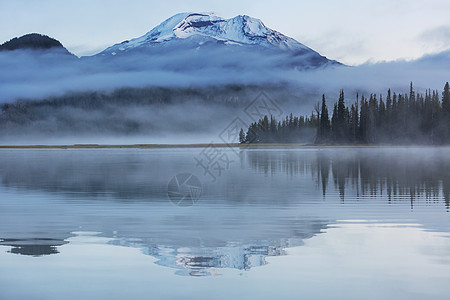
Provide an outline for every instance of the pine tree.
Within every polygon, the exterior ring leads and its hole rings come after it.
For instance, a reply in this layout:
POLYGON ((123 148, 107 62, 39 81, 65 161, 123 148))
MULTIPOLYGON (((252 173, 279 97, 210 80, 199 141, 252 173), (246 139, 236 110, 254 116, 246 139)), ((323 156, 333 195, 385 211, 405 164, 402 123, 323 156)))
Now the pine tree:
POLYGON ((377 100, 376 94, 371 94, 369 99, 362 96, 359 103, 359 94, 355 103, 348 107, 345 106, 343 89, 340 92, 339 99, 334 105, 331 122, 325 98, 322 94, 322 103, 316 105, 310 116, 302 116, 298 117, 291 114, 287 115, 281 122, 276 121, 271 115, 270 120, 267 116, 250 125, 245 137, 242 128, 239 134, 240 142, 254 143, 263 142, 295 142, 302 141, 302 136, 310 136, 312 130, 316 131, 315 143, 380 143, 384 142, 400 144, 409 143, 450 143, 450 86, 446 82, 442 95, 441 103, 440 92, 436 90, 426 90, 425 95, 415 92, 411 82, 409 93, 399 94, 393 93, 391 98, 391 89, 388 90, 385 103, 381 94, 377 100))
POLYGON ((363 97, 361 97, 360 106, 360 112, 359 131, 359 140, 363 143, 367 143, 367 137, 368 117, 368 104, 367 100, 363 97))
POLYGON ((449 118, 450 116, 450 90, 449 83, 447 82, 444 87, 443 95, 442 100, 442 109, 447 118, 449 118))
POLYGON ((344 92, 345 91, 341 90, 337 106, 336 127, 336 140, 339 142, 343 142, 347 140, 347 135, 348 129, 347 131, 348 112, 346 109, 344 101, 344 92))
POLYGON ((317 136, 316 143, 323 143, 328 141, 329 140, 330 130, 330 123, 328 111, 326 104, 325 97, 325 95, 322 95, 321 114, 320 112, 319 123, 318 132, 317 136))
POLYGON ((350 130, 349 134, 350 138, 350 141, 355 142, 357 141, 358 120, 359 116, 358 115, 358 106, 357 101, 354 105, 353 103, 350 110, 350 130))
POLYGON ((239 133, 239 141, 241 144, 246 142, 245 134, 243 129, 242 127, 239 133))
POLYGON ((444 143, 448 143, 450 140, 450 89, 448 81, 444 86, 444 90, 442 94, 442 111, 440 119, 441 127, 442 127, 441 134, 441 142, 444 143))
POLYGON ((413 84, 414 83, 410 82, 410 93, 409 98, 411 102, 415 102, 416 98, 415 97, 415 93, 413 88, 413 84))

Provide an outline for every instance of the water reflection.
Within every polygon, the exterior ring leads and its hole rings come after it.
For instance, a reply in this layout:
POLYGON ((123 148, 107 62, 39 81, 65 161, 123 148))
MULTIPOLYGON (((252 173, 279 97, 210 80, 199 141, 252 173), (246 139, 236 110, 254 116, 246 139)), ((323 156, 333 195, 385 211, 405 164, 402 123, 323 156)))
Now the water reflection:
POLYGON ((37 257, 59 253, 57 246, 58 247, 68 243, 63 240, 47 238, 38 238, 20 239, 7 238, 3 239, 0 239, 0 246, 8 246, 12 248, 7 252, 15 254, 37 257))
POLYGON ((447 211, 450 207, 450 148, 430 149, 400 149, 396 148, 378 149, 374 148, 361 150, 353 148, 343 149, 322 150, 301 153, 292 151, 280 154, 276 151, 246 151, 251 168, 267 175, 275 176, 279 173, 284 173, 290 176, 304 176, 308 174, 317 182, 323 196, 326 196, 331 181, 339 194, 341 201, 345 202, 346 190, 356 191, 356 198, 382 196, 386 196, 388 201, 409 198, 412 210, 414 206, 414 200, 419 196, 424 196, 427 203, 444 201, 447 211))
MULTIPOLYGON (((71 235, 81 229, 91 232, 100 232, 103 237, 111 238, 110 244, 141 248, 142 252, 158 259, 157 264, 175 269, 177 274, 196 276, 216 275, 224 268, 246 270, 267 264, 267 257, 285 255, 285 248, 303 245, 304 241, 324 232, 328 225, 340 219, 369 217, 383 219, 402 218, 401 214, 392 215, 386 208, 395 203, 408 208, 415 208, 419 200, 442 211, 450 207, 450 158, 448 148, 419 149, 367 149, 349 148, 341 149, 245 150, 227 172, 213 184, 206 181, 192 161, 199 150, 92 150, 2 151, 0 162, 0 246, 10 246, 10 253, 40 257, 58 253, 71 235), (192 208, 178 208, 167 199, 167 184, 172 177, 181 172, 190 172, 198 175, 204 187, 203 197, 192 208), (354 210, 354 202, 364 200, 364 209, 354 210), (375 202, 379 211, 373 212, 375 202)), ((439 221, 432 220, 434 228, 446 227, 439 221)))
MULTIPOLYGON (((0 246, 9 246, 8 253, 37 257, 60 253, 59 247, 68 243, 74 235, 79 237, 82 243, 87 236, 87 243, 91 242, 93 236, 107 237, 110 244, 138 248, 145 254, 157 258, 156 264, 175 269, 177 275, 202 276, 221 275, 220 269, 230 269, 247 270, 267 264, 266 257, 286 255, 284 248, 304 245, 304 241, 324 231, 327 227, 327 222, 311 219, 289 219, 279 220, 274 223, 274 216, 269 213, 264 213, 264 219, 270 223, 265 225, 261 218, 256 217, 250 224, 244 221, 233 226, 223 227, 220 223, 228 217, 226 211, 222 218, 216 215, 214 220, 205 220, 201 222, 207 226, 217 226, 210 231, 199 232, 195 233, 196 229, 191 222, 180 224, 164 225, 159 221, 136 222, 133 226, 118 219, 113 223, 102 223, 101 228, 115 228, 113 232, 106 230, 102 232, 74 232, 66 234, 60 232, 71 227, 67 225, 59 224, 67 227, 54 229, 53 239, 49 237, 33 238, 0 238, 0 246), (246 225, 251 227, 258 226, 258 228, 245 228, 246 225), (148 228, 154 228, 151 232, 148 228)), ((17 231, 19 228, 10 228, 3 224, 2 230, 17 231)), ((28 236, 34 234, 29 231, 28 236)), ((37 237, 40 233, 34 233, 37 237)), ((78 224, 79 220, 73 223, 78 224)))
MULTIPOLYGON (((199 254, 181 249, 171 249, 175 255, 174 260, 169 260, 165 257, 157 262, 157 264, 165 266, 175 267, 179 269, 176 274, 181 275, 200 276, 221 275, 217 269, 228 268, 243 270, 248 270, 254 267, 262 266, 267 264, 266 257, 286 255, 283 246, 253 246, 241 247, 232 246, 223 248, 210 248, 202 249, 203 254, 199 254)), ((151 255, 160 258, 160 254, 148 253, 151 255)))
MULTIPOLYGON (((239 166, 237 162, 220 180, 217 184, 210 185, 209 190, 213 193, 219 193, 226 197, 226 201, 248 200, 248 187, 266 188, 263 180, 245 171, 251 169, 259 173, 276 177, 281 173, 292 177, 311 178, 325 198, 330 182, 339 193, 341 200, 345 201, 346 192, 355 191, 356 197, 387 196, 388 201, 409 197, 413 206, 415 197, 424 196, 428 202, 444 201, 448 210, 450 203, 450 148, 419 148, 415 149, 399 148, 340 148, 324 150, 319 149, 287 151, 281 150, 248 150, 241 153, 239 166)), ((167 181, 182 170, 197 174, 204 184, 209 184, 207 178, 201 176, 201 170, 195 168, 192 159, 196 153, 194 149, 187 153, 164 151, 143 152, 135 151, 63 151, 15 151, 3 152, 0 162, 0 174, 2 186, 14 187, 58 193, 65 193, 79 197, 91 199, 95 197, 111 196, 124 201, 132 200, 167 201, 167 181)))
MULTIPOLYGON (((326 222, 306 218, 302 220, 282 220, 279 224, 265 225, 261 219, 257 218, 252 221, 260 227, 261 233, 257 233, 252 229, 247 229, 243 226, 235 226, 228 228, 221 228, 210 233, 205 233, 194 235, 188 230, 179 229, 177 237, 174 232, 169 236, 162 236, 156 235, 149 238, 132 238, 128 236, 118 237, 110 243, 114 244, 141 248, 143 253, 158 258, 156 264, 177 269, 176 274, 180 275, 201 276, 218 275, 223 268, 246 270, 268 264, 266 258, 272 256, 279 256, 286 255, 284 248, 302 246, 305 240, 321 233, 328 227, 326 222), (241 230, 240 234, 235 232, 241 230)), ((265 213, 266 221, 271 218, 270 213, 265 213)))
POLYGON ((167 194, 166 178, 159 182, 156 174, 162 166, 157 157, 150 156, 146 157, 136 155, 132 152, 125 154, 120 152, 105 154, 98 151, 77 152, 73 151, 53 151, 21 151, 5 153, 0 161, 0 173, 2 184, 8 187, 14 187, 45 191, 55 193, 74 193, 78 196, 89 199, 110 195, 123 200, 130 199, 158 199, 167 194))

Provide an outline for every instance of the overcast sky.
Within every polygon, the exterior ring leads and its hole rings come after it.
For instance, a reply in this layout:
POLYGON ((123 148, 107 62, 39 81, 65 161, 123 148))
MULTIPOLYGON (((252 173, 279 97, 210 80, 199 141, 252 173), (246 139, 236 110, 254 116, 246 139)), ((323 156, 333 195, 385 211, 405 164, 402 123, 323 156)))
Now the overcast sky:
POLYGON ((94 54, 113 44, 132 38, 141 36, 166 19, 179 12, 214 12, 218 15, 227 18, 241 14, 245 14, 261 19, 268 27, 294 38, 329 58, 353 65, 369 61, 376 61, 417 58, 425 54, 438 52, 450 49, 450 0, 328 0, 312 1, 262 0, 256 1, 234 0, 221 1, 217 3, 209 0, 172 0, 168 1, 138 0, 119 1, 115 0, 0 0, 0 44, 14 37, 33 32, 45 34, 60 40, 69 50, 79 56, 94 54))

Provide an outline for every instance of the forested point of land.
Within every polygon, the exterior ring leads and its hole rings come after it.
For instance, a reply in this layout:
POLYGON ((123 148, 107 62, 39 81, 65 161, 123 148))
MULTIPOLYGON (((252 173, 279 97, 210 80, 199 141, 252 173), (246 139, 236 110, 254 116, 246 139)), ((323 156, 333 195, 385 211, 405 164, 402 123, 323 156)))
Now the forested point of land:
POLYGON ((428 90, 423 94, 416 94, 411 82, 409 93, 401 94, 392 93, 389 88, 384 101, 382 95, 371 94, 368 98, 356 96, 356 100, 350 105, 345 104, 344 90, 340 91, 339 99, 334 105, 330 116, 324 94, 321 103, 316 105, 311 115, 298 117, 291 114, 283 120, 277 120, 271 116, 266 116, 250 125, 246 132, 242 128, 239 137, 241 143, 294 143, 303 142, 307 139, 306 135, 313 133, 314 144, 428 144, 437 145, 450 143, 450 92, 449 83, 447 82, 442 93, 435 90, 428 90))
POLYGON ((18 38, 16 37, 0 45, 0 51, 6 50, 11 51, 21 49, 39 49, 64 48, 62 44, 58 40, 48 37, 48 36, 35 33, 31 33, 18 38))

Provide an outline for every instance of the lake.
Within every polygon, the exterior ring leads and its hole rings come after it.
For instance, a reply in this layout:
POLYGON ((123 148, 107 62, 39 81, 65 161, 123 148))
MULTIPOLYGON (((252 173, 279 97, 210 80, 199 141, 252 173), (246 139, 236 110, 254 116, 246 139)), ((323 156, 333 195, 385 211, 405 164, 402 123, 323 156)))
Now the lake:
POLYGON ((379 148, 357 147, 272 149, 207 148, 189 149, 0 149, 0 299, 323 299, 448 299, 450 290, 450 147, 379 148))

